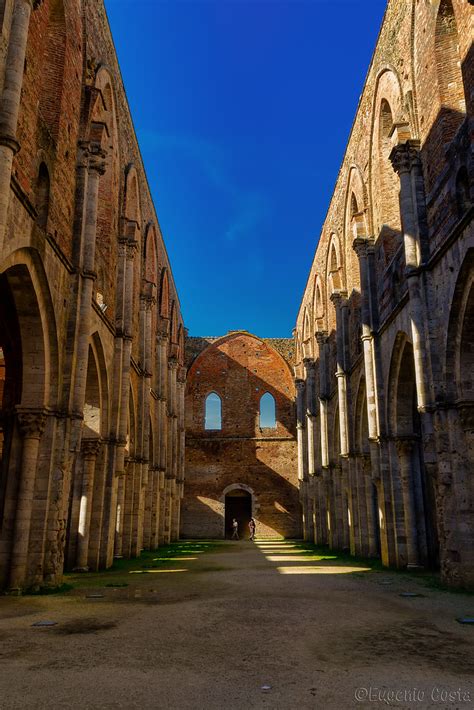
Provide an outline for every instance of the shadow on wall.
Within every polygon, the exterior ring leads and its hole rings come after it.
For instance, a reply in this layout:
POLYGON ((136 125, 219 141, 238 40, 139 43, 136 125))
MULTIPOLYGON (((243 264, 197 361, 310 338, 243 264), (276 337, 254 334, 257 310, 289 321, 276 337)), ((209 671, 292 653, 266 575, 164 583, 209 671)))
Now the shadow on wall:
POLYGON ((189 538, 205 537, 220 538, 224 536, 227 503, 227 536, 230 536, 229 508, 235 509, 242 537, 249 537, 248 522, 251 514, 257 521, 257 536, 300 537, 302 517, 297 482, 297 453, 295 431, 295 408, 292 396, 294 390, 293 377, 289 366, 271 346, 250 334, 236 333, 213 342, 196 358, 189 369, 186 396, 187 425, 186 438, 186 479, 182 513, 182 536, 189 538), (222 429, 205 430, 205 401, 210 392, 218 393, 222 403, 222 429), (259 416, 260 398, 268 392, 276 399, 276 428, 260 428, 259 416), (245 492, 251 495, 251 507, 246 509, 245 492), (237 490, 242 492, 239 506, 237 490), (220 347, 233 352, 234 358, 220 347))

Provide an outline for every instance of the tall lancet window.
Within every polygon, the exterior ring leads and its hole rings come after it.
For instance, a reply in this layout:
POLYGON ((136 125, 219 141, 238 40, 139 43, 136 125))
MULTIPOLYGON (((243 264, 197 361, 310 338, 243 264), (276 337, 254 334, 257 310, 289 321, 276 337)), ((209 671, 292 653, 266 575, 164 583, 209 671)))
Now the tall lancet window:
POLYGON ((275 399, 271 394, 267 392, 261 397, 260 402, 260 428, 276 428, 276 412, 275 399))
POLYGON ((212 392, 206 397, 205 406, 205 430, 222 430, 221 398, 214 392, 212 392))

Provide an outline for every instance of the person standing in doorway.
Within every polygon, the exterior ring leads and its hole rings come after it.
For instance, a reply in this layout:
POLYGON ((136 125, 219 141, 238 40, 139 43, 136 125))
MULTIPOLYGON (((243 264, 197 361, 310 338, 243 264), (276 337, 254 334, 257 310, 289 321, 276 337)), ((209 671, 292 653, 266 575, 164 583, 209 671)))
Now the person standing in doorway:
POLYGON ((255 539, 256 523, 254 518, 252 517, 249 522, 250 540, 250 541, 254 541, 255 539))
POLYGON ((233 517, 232 526, 232 538, 230 539, 234 539, 239 540, 238 527, 238 523, 236 519, 234 518, 233 517))

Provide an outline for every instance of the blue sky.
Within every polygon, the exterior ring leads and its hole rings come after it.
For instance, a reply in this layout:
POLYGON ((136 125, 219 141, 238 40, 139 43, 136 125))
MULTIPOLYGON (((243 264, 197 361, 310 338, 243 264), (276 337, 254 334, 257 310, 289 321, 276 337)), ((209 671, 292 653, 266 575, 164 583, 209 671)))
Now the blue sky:
POLYGON ((133 118, 179 294, 184 318, 191 335, 220 335, 235 329, 244 329, 263 337, 290 337, 300 302, 383 15, 387 0, 105 0, 133 118))

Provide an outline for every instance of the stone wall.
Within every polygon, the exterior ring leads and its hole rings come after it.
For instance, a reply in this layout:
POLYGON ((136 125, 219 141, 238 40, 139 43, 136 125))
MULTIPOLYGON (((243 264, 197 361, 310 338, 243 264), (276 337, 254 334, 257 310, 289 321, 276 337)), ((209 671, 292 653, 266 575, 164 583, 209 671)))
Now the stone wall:
MULTIPOLYGON (((186 348, 191 364, 188 371, 186 394, 186 481, 182 511, 182 535, 186 537, 224 537, 225 494, 239 489, 251 493, 253 515, 257 522, 257 537, 299 537, 301 530, 301 515, 297 489, 294 393, 294 385, 290 365, 270 343, 244 331, 213 339, 187 338, 186 348), (211 430, 205 428, 206 400, 210 393, 216 393, 221 399, 221 429, 211 430), (274 397, 276 408, 276 428, 262 428, 259 415, 261 397, 268 392, 274 397)), ((280 340, 281 351, 291 353, 291 347, 280 340)))
POLYGON ((110 565, 115 555, 133 555, 178 536, 184 460, 184 325, 168 258, 147 182, 102 0, 7 0, 1 4, 0 79, 0 289, 1 416, 0 489, 0 587, 16 589, 60 582, 64 566, 95 569, 110 565))
POLYGON ((298 425, 302 462, 300 490, 303 504, 306 537, 359 554, 381 556, 385 565, 440 568, 445 582, 455 585, 474 586, 473 391, 472 345, 473 271, 473 96, 472 6, 463 0, 389 1, 298 315, 295 337, 299 410, 298 425))

